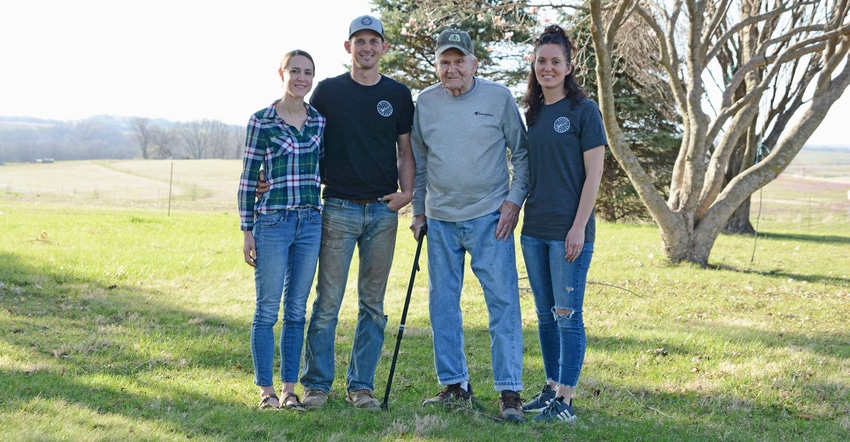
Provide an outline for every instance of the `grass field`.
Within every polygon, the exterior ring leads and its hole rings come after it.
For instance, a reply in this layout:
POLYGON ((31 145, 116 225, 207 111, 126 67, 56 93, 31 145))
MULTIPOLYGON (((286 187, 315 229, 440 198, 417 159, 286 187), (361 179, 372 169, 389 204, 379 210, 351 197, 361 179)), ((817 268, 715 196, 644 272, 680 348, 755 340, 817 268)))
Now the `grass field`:
MULTIPOLYGON (((480 289, 469 271, 463 301, 471 379, 484 412, 429 410, 418 405, 439 390, 433 369, 427 306, 427 269, 422 255, 387 413, 357 413, 343 401, 344 377, 356 313, 356 299, 350 283, 338 330, 336 391, 325 409, 304 414, 258 411, 248 338, 254 299, 252 270, 242 262, 234 193, 240 167, 238 161, 174 161, 152 161, 111 161, 2 165, 0 176, 0 440, 482 440, 778 440, 837 441, 850 439, 850 227, 848 218, 850 154, 804 153, 781 178, 753 196, 753 219, 758 215, 759 236, 721 236, 712 252, 709 269, 664 263, 655 227, 600 224, 585 308, 589 347, 575 403, 580 420, 571 426, 531 424, 507 425, 491 421, 499 395, 492 390, 486 310, 480 289)), ((376 395, 382 399, 415 248, 403 214, 387 301, 387 340, 376 380, 376 395)), ((542 386, 543 379, 532 298, 527 290, 522 291, 526 400, 542 386)))

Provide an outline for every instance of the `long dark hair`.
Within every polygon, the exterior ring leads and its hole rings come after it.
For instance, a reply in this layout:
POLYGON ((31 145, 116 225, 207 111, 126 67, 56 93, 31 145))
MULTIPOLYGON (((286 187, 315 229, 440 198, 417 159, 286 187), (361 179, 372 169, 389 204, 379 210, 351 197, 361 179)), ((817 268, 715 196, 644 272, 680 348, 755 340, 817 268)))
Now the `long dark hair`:
MULTIPOLYGON (((527 90, 522 100, 526 108, 525 114, 527 125, 532 125, 536 119, 544 102, 543 91, 536 77, 535 70, 538 49, 543 45, 552 44, 561 46, 567 63, 571 64, 573 55, 577 49, 564 30, 558 24, 551 24, 546 27, 543 32, 534 42, 534 57, 531 63, 531 69, 528 77, 527 90)), ((575 68, 565 77, 564 87, 567 98, 578 104, 587 95, 575 79, 575 68)))

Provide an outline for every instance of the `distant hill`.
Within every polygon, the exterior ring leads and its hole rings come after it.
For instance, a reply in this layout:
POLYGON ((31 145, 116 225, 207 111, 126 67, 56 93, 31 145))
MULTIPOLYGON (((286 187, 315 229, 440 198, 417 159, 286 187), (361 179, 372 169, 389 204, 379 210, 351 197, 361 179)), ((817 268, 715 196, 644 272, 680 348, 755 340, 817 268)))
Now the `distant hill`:
POLYGON ((203 120, 188 122, 177 122, 161 119, 145 119, 147 155, 142 155, 135 124, 140 117, 118 117, 102 115, 80 120, 64 121, 16 116, 0 116, 0 162, 35 162, 46 159, 71 160, 152 158, 236 158, 241 155, 245 127, 225 124, 217 121, 203 120))
POLYGON ((129 159, 137 155, 138 150, 132 138, 131 118, 118 118, 107 116, 96 116, 84 120, 72 121, 63 121, 42 119, 27 117, 0 117, 0 162, 33 162, 46 157, 58 160, 108 159, 129 159))
POLYGON ((812 151, 824 151, 828 152, 831 151, 846 152, 850 152, 850 145, 805 145, 803 150, 812 151))
MULTIPOLYGON (((136 117, 117 117, 109 115, 97 115, 81 120, 62 120, 46 119, 22 116, 0 116, 0 126, 38 126, 64 124, 73 124, 81 122, 89 122, 94 121, 109 124, 114 124, 129 127, 131 123, 136 117)), ((177 124, 172 121, 164 119, 150 119, 151 123, 166 125, 177 124)))
POLYGON ((0 130, 11 127, 48 127, 63 123, 58 120, 48 120, 29 117, 8 117, 0 116, 0 130))

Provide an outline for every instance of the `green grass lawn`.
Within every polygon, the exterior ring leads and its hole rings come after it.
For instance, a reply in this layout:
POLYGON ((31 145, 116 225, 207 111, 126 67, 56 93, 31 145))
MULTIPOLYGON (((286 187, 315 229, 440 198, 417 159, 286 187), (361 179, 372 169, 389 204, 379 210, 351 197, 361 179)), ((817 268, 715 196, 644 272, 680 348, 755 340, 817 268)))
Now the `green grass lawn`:
MULTIPOLYGON (((811 211, 807 222, 791 215, 792 203, 761 215, 757 240, 751 236, 720 236, 707 268, 664 263, 656 227, 600 224, 585 306, 588 351, 575 403, 580 420, 572 425, 504 424, 491 421, 499 395, 492 389, 486 310, 478 283, 469 271, 463 297, 468 357, 472 381, 484 412, 425 409, 419 403, 439 390, 433 368, 427 307, 427 258, 422 255, 387 412, 358 412, 344 402, 344 378, 356 314, 356 296, 350 283, 338 330, 335 392, 326 408, 302 414, 259 410, 248 339, 254 300, 253 273, 242 261, 241 242, 233 191, 212 203, 215 192, 197 192, 196 202, 184 195, 169 216, 164 206, 89 195, 72 198, 53 191, 31 194, 6 186, 0 205, 0 440, 554 440, 848 440, 850 431, 850 225, 836 196, 837 212, 811 211)), ((376 379, 376 395, 382 400, 415 248, 403 215, 386 306, 389 319, 385 348, 376 379)), ((525 399, 542 387, 543 377, 531 293, 523 289, 525 399)), ((192 170, 188 162, 174 162, 182 167, 181 180, 193 183, 213 166, 230 171, 232 164, 198 162, 204 171, 192 170)), ((789 193, 768 187, 763 194, 771 204, 789 193)), ((0 184, 11 173, 0 167, 0 184)), ((526 272, 518 252, 520 276, 526 272)), ((168 180, 151 174, 145 179, 168 180)))

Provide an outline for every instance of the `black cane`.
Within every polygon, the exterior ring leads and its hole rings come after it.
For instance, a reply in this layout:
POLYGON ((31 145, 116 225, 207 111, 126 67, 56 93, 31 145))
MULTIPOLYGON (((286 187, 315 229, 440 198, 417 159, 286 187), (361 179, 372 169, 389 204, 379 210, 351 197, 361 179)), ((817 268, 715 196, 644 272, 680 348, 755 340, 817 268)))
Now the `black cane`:
POLYGON ((422 245, 427 229, 427 223, 420 228, 420 233, 414 259, 414 264, 411 273, 405 301, 401 318, 398 330, 397 341, 396 343, 384 397, 381 409, 388 410, 388 400, 402 338, 405 326, 406 318, 411 297, 415 276, 420 267, 418 263, 422 245))

